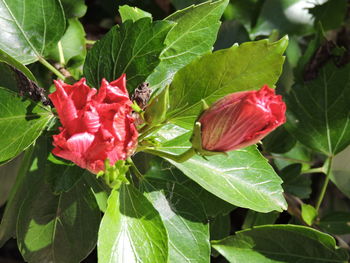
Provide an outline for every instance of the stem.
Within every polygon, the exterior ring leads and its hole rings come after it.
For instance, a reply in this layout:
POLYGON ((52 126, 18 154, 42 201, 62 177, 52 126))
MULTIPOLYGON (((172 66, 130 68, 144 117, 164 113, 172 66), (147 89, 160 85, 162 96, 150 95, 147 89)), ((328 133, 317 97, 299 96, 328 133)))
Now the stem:
POLYGON ((317 211, 318 211, 320 207, 326 192, 327 187, 329 182, 331 171, 332 164, 333 158, 333 156, 330 156, 328 159, 327 167, 326 172, 326 177, 324 182, 319 196, 315 207, 317 211))
POLYGON ((143 177, 143 176, 136 166, 131 158, 129 158, 131 157, 127 158, 127 161, 130 165, 131 170, 132 170, 137 177, 138 179, 142 179, 143 177))
POLYGON ((195 150, 193 148, 189 148, 188 150, 183 153, 179 155, 176 155, 160 151, 153 149, 145 149, 144 152, 148 153, 161 157, 165 158, 170 159, 179 163, 184 162, 191 158, 192 157, 196 154, 195 150))
POLYGON ((52 72, 59 78, 63 80, 65 80, 65 76, 60 72, 53 66, 47 61, 44 58, 40 57, 39 58, 39 62, 47 68, 52 72))
POLYGON ((65 65, 65 61, 63 49, 61 41, 59 41, 57 45, 58 45, 59 56, 60 62, 61 65, 65 65))
POLYGON ((302 174, 306 174, 317 173, 324 173, 325 175, 325 171, 324 167, 319 167, 317 168, 312 168, 308 170, 302 171, 302 174))
POLYGON ((85 40, 86 44, 93 45, 94 45, 96 41, 94 40, 89 40, 87 39, 85 40))

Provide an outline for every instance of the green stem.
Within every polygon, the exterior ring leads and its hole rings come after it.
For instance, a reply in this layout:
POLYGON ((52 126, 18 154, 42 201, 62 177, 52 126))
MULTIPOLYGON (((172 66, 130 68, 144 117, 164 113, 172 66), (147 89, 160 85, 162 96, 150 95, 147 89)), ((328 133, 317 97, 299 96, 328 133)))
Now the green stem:
POLYGON ((40 57, 39 58, 39 62, 47 68, 52 72, 59 78, 63 80, 65 80, 65 76, 60 72, 53 66, 47 61, 44 58, 40 57))
POLYGON ((308 170, 302 171, 303 174, 320 173, 325 173, 325 171, 324 167, 319 167, 317 168, 312 168, 308 170))
POLYGON ((58 45, 59 56, 60 62, 61 65, 65 65, 65 61, 63 49, 61 41, 59 41, 57 45, 58 45))
POLYGON ((324 182, 319 196, 315 207, 317 211, 318 211, 324 198, 326 191, 330 178, 331 170, 332 166, 333 156, 330 156, 327 161, 326 177, 324 182))
POLYGON ((195 150, 193 148, 189 148, 188 150, 183 153, 179 155, 176 155, 160 151, 153 149, 145 149, 144 152, 148 153, 161 157, 165 158, 170 159, 179 163, 184 162, 191 158, 192 157, 196 154, 195 150))
POLYGON ((89 40, 87 39, 85 40, 86 44, 93 45, 97 42, 94 40, 89 40))

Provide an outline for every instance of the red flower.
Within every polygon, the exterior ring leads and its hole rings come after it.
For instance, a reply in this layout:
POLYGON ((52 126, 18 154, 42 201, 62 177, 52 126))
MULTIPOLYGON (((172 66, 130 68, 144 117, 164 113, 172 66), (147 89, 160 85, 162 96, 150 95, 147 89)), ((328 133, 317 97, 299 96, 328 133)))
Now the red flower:
POLYGON ((285 117, 286 105, 282 100, 281 96, 275 94, 274 90, 265 85, 259 90, 240 92, 230 94, 219 100, 215 103, 206 111, 202 115, 198 120, 201 124, 202 144, 203 149, 211 151, 217 151, 224 152, 242 148, 256 143, 277 127, 285 122, 285 117))
POLYGON ((131 116, 131 104, 126 87, 125 73, 120 78, 110 83, 103 79, 98 94, 96 89, 88 87, 84 78, 73 85, 66 84, 61 81, 55 81, 56 91, 49 95, 49 97, 56 108, 63 127, 60 127, 60 133, 53 136, 53 143, 55 147, 52 152, 59 157, 70 160, 79 166, 87 169, 93 173, 97 173, 104 169, 104 161, 108 158, 112 165, 118 160, 124 160, 132 154, 137 144, 137 140, 138 134, 134 124, 134 120, 131 116))

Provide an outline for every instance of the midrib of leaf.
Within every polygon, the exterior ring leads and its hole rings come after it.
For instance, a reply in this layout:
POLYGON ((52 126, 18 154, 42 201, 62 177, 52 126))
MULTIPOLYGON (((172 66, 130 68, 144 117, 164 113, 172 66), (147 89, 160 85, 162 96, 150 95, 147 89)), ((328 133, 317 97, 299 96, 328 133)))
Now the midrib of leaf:
MULTIPOLYGON (((220 85, 222 84, 222 82, 228 71, 228 67, 225 67, 225 70, 221 73, 221 77, 218 84, 216 89, 211 93, 206 94, 205 97, 200 100, 198 100, 190 106, 178 112, 176 112, 172 117, 170 112, 170 119, 176 119, 189 118, 190 116, 177 117, 178 115, 182 115, 185 112, 190 110, 195 107, 196 107, 201 104, 202 100, 206 101, 205 100, 216 95, 217 93, 222 91, 225 87, 220 85)), ((185 98, 185 94, 183 95, 180 101, 175 107, 176 108, 180 105, 183 98, 185 98)), ((232 78, 232 81, 236 80, 239 76, 240 74, 235 77, 237 78, 232 78)), ((225 61, 225 65, 228 58, 226 56, 225 61)), ((188 89, 189 90, 191 90, 192 87, 188 89)), ((207 91, 207 88, 204 90, 207 91)))
MULTIPOLYGON (((41 119, 43 120, 39 121, 29 129, 24 132, 26 133, 22 134, 20 143, 18 143, 18 148, 17 146, 16 153, 20 147, 21 146, 24 139, 27 134, 33 130, 37 131, 35 130, 39 127, 40 127, 43 122, 47 122, 46 121, 45 119, 41 119)), ((10 147, 14 144, 18 142, 13 141, 15 142, 10 143, 5 147, 0 150, 0 154, 10 147)))
POLYGON ((55 242, 56 238, 57 223, 59 220, 59 214, 61 202, 62 196, 62 194, 60 194, 55 215, 54 219, 54 223, 53 232, 51 237, 52 241, 52 246, 51 244, 50 248, 54 262, 56 262, 55 257, 55 242))
MULTIPOLYGON (((162 33, 163 33, 164 29, 163 30, 159 30, 157 33, 157 34, 154 35, 146 41, 138 51, 134 54, 133 55, 130 59, 125 67, 122 72, 126 72, 126 70, 131 63, 138 54, 142 51, 145 46, 151 42, 151 40, 152 40, 157 36, 162 33)), ((153 23, 151 23, 151 26, 153 26, 153 23)), ((141 35, 140 33, 138 37, 141 35)), ((136 41, 135 42, 136 44, 136 41)))
POLYGON ((41 57, 41 54, 39 54, 35 47, 32 44, 29 40, 27 36, 19 24, 17 20, 10 9, 5 0, 1 0, 4 4, 9 13, 14 21, 19 30, 20 30, 26 41, 37 56, 38 58, 41 57))
MULTIPOLYGON (((214 11, 220 7, 220 5, 219 4, 216 8, 212 9, 211 10, 207 15, 202 17, 202 18, 198 20, 198 22, 193 25, 194 26, 188 28, 188 30, 187 30, 178 38, 165 48, 160 55, 163 61, 164 60, 171 58, 171 57, 163 57, 163 54, 168 50, 175 44, 179 41, 186 35, 194 28, 199 24, 208 16, 214 11)), ((173 21, 171 20, 166 20, 169 18, 165 18, 165 20, 169 21, 173 21)), ((180 54, 176 56, 180 56, 182 54, 180 54)), ((171 17, 172 16, 168 17, 171 18, 171 17)), ((183 14, 186 15, 188 14, 183 14)), ((213 4, 212 2, 211 4, 213 4)), ((173 57, 175 56, 171 56, 173 57)))
POLYGON ((47 117, 44 115, 50 116, 48 115, 52 115, 49 113, 37 113, 39 114, 25 115, 18 115, 10 117, 6 117, 0 118, 0 121, 12 120, 16 119, 35 117, 38 115, 42 117, 47 117))
MULTIPOLYGON (((325 119, 326 129, 328 145, 329 153, 333 153, 332 149, 332 145, 330 135, 330 130, 328 120, 328 83, 326 79, 325 71, 323 69, 322 73, 323 72, 324 87, 325 105, 325 112, 324 110, 325 116, 324 114, 325 119)), ((330 78, 331 80, 331 77, 330 78)))

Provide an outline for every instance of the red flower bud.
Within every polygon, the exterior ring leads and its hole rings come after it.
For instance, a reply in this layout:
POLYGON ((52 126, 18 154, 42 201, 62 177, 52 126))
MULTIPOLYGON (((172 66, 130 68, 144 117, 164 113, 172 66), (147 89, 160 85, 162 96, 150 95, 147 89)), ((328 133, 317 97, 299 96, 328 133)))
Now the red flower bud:
POLYGON ((134 124, 134 120, 131 116, 131 104, 126 87, 125 73, 120 78, 110 83, 103 79, 99 91, 93 88, 87 86, 84 78, 73 85, 66 84, 61 81, 55 81, 56 91, 49 95, 49 97, 56 108, 63 127, 60 127, 60 133, 53 136, 53 143, 55 147, 52 152, 59 157, 70 160, 79 166, 87 169, 95 174, 104 169, 104 161, 108 158, 112 166, 118 160, 124 160, 132 154, 137 144, 138 133, 134 124))
POLYGON ((215 103, 206 111, 202 115, 199 119, 201 126, 202 147, 206 150, 211 151, 224 152, 242 148, 256 143, 273 130, 285 122, 285 116, 286 106, 280 95, 276 95, 274 90, 265 85, 259 90, 240 92, 230 94, 219 100, 215 103))

